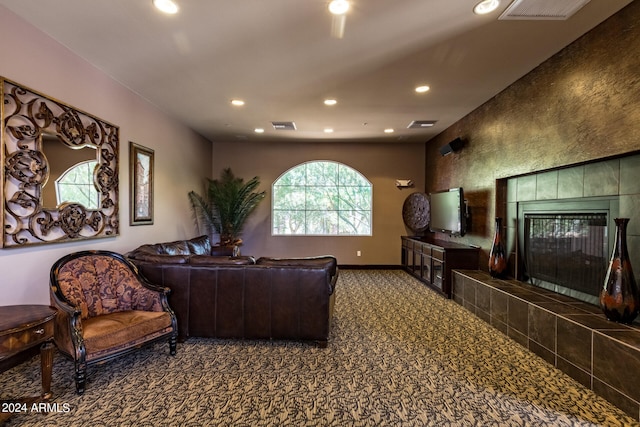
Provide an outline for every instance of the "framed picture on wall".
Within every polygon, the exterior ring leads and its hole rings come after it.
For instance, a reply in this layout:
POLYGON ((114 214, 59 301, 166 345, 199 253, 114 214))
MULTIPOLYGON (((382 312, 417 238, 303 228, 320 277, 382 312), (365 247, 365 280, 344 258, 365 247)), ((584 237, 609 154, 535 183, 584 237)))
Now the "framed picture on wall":
POLYGON ((150 149, 130 141, 130 180, 131 184, 130 199, 130 225, 148 225, 153 224, 153 205, 154 151, 150 149))

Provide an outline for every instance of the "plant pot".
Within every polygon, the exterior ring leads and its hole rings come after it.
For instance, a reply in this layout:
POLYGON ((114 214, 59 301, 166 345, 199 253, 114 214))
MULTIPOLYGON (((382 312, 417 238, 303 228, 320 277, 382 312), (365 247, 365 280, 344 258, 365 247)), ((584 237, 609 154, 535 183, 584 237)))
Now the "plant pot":
POLYGON ((212 246, 211 255, 218 256, 231 256, 235 257, 240 256, 240 247, 237 245, 224 246, 216 245, 217 246, 212 246))

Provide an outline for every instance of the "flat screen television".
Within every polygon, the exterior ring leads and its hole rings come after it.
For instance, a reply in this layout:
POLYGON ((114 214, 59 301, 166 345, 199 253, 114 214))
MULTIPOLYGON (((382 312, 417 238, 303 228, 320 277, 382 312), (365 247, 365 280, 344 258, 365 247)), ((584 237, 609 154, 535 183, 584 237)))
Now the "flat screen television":
POLYGON ((429 227, 431 232, 440 232, 458 236, 462 236, 465 234, 466 218, 463 188, 452 188, 448 190, 438 192, 430 193, 430 222, 429 227))

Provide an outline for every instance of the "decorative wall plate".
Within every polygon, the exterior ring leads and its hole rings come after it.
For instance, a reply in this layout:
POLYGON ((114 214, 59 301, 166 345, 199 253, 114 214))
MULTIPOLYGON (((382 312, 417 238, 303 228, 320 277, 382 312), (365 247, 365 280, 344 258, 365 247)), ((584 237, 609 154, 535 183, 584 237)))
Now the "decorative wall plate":
POLYGON ((427 194, 418 192, 414 192, 405 199, 402 212, 405 225, 416 234, 427 230, 430 222, 430 202, 427 194))

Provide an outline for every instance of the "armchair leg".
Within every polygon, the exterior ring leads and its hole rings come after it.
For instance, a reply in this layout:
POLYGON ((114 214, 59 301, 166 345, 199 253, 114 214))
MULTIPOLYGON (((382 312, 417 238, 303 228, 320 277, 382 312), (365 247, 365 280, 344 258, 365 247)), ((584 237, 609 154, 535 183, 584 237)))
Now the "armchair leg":
POLYGON ((170 354, 173 356, 177 355, 176 354, 177 342, 177 336, 175 335, 171 335, 169 339, 170 354))
POLYGON ((80 395, 84 393, 85 389, 86 379, 86 363, 76 363, 75 369, 75 373, 76 393, 80 395))

